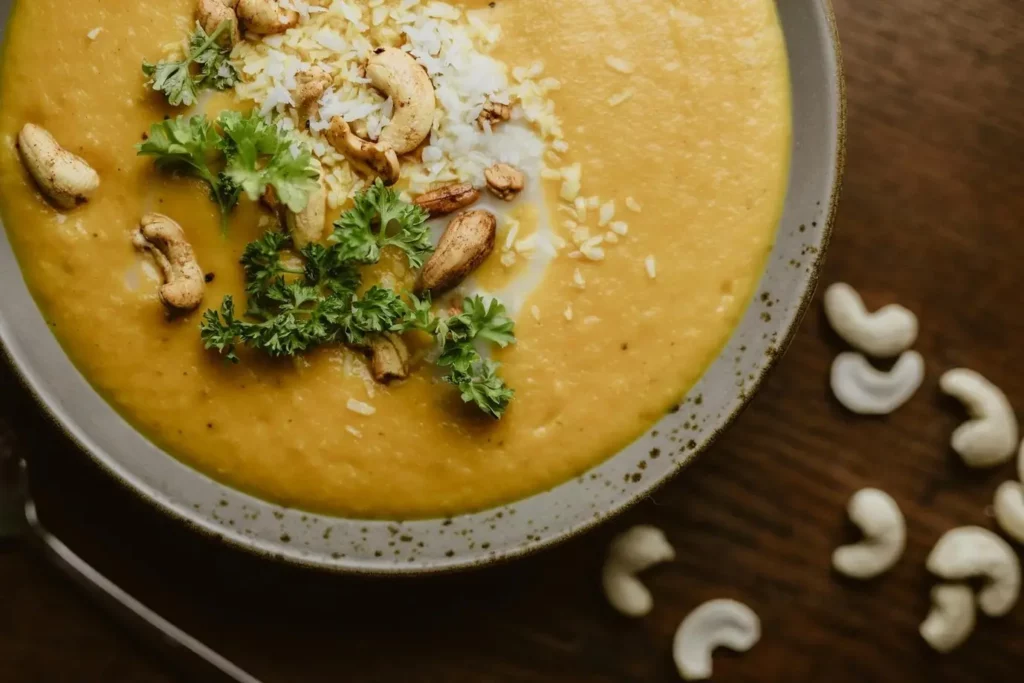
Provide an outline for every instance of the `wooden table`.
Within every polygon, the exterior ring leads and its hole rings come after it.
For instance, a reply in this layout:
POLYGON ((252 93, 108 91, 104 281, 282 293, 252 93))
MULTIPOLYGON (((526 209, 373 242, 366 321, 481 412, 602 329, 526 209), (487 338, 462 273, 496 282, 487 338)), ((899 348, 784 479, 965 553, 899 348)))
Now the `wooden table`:
MULTIPOLYGON (((887 419, 863 419, 846 414, 827 392, 828 365, 842 346, 814 307, 786 357, 733 429, 685 475, 618 520, 550 552, 502 568, 431 580, 373 581, 325 576, 263 563, 190 535, 132 499, 96 471, 40 415, 6 369, 1 373, 0 433, 38 461, 38 494, 45 519, 71 546, 131 592, 270 683, 337 681, 425 683, 676 681, 669 651, 673 631, 686 612, 710 597, 735 597, 753 606, 763 621, 764 639, 747 655, 716 657, 716 681, 1020 681, 1024 665, 1024 603, 1002 620, 983 619, 967 645, 949 657, 931 653, 916 633, 929 604, 925 556, 943 531, 964 524, 992 525, 986 511, 997 485, 1012 474, 1012 466, 979 473, 965 469, 948 447, 949 433, 964 418, 960 408, 937 393, 937 376, 951 366, 971 366, 997 382, 1020 408, 1024 405, 1022 290, 1024 286, 1024 131, 1024 2, 1010 0, 837 0, 848 78, 850 138, 844 195, 824 281, 849 280, 875 305, 897 300, 918 312, 923 326, 917 347, 928 362, 927 382, 908 405, 887 419), (899 501, 909 521, 909 546, 892 573, 864 585, 840 579, 828 568, 831 549, 856 536, 843 511, 850 493, 868 484, 886 489, 899 501), (650 617, 635 622, 619 617, 603 602, 597 577, 610 535, 640 521, 665 528, 680 559, 647 575, 657 603, 650 617)), ((178 679, 30 551, 12 547, 0 556, 0 682, 155 683, 178 679)))

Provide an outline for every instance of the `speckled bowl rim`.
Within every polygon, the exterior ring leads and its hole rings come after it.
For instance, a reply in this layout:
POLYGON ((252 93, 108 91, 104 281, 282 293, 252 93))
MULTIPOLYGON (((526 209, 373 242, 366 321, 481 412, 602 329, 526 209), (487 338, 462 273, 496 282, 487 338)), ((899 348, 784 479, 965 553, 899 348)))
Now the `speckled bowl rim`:
MULTIPOLYGON (((398 544, 426 545, 421 539, 451 531, 451 539, 471 537, 482 524, 512 517, 519 508, 575 483, 571 482, 510 505, 460 517, 410 522, 333 519, 319 514, 283 508, 216 483, 204 475, 174 461, 197 479, 218 489, 222 499, 206 501, 212 512, 199 504, 173 499, 159 485, 147 484, 96 443, 88 430, 71 416, 61 397, 41 379, 37 366, 28 361, 26 349, 17 341, 8 317, 11 306, 0 301, 0 341, 9 364, 51 421, 121 485, 141 500, 203 534, 258 556, 319 570, 376 575, 414 575, 455 571, 499 563, 528 555, 572 537, 639 502, 703 454, 737 418, 794 337, 814 294, 834 223, 845 159, 846 107, 842 61, 834 12, 828 0, 803 0, 807 11, 816 16, 810 20, 823 22, 824 39, 834 61, 830 75, 834 91, 825 94, 830 115, 834 117, 830 186, 814 237, 802 290, 787 321, 778 327, 761 364, 749 375, 727 413, 718 415, 698 445, 693 439, 672 464, 586 517, 552 530, 549 526, 532 534, 519 534, 522 538, 490 551, 488 541, 467 541, 469 551, 425 554, 407 553, 395 560, 376 549, 371 560, 370 547, 392 549, 398 544), (261 529, 262 538, 254 538, 229 527, 244 518, 255 522, 264 511, 281 523, 281 528, 295 528, 298 537, 306 534, 301 527, 328 540, 330 530, 343 526, 350 535, 340 544, 351 552, 302 551, 290 546, 283 531, 277 543, 261 529), (237 503, 238 515, 216 514, 216 507, 228 507, 237 503), (359 532, 366 547, 360 551, 359 532), (421 524, 431 528, 421 532, 421 524)), ((646 449, 648 436, 655 444, 660 424, 609 462, 618 460, 627 450, 646 449)), ((0 15, 5 29, 13 0, 0 0, 0 15)), ((0 257, 12 262, 5 231, 0 234, 0 257)), ((12 320, 26 313, 23 300, 12 320)), ((681 407, 697 402, 693 391, 681 407)), ((151 445, 161 458, 171 458, 151 445)), ((584 483, 586 474, 574 482, 584 483)))

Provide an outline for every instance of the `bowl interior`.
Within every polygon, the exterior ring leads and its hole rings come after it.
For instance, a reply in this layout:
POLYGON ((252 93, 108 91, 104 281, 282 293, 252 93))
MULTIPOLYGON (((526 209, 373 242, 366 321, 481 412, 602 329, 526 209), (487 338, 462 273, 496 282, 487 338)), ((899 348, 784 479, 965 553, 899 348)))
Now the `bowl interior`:
MULTIPOLYGON (((526 553, 578 533, 636 501, 707 448, 719 432, 736 416, 789 341, 812 294, 827 243, 842 165, 843 107, 841 68, 831 11, 825 0, 792 0, 778 5, 787 42, 793 92, 793 147, 789 189, 775 245, 755 298, 725 349, 679 408, 618 455, 583 476, 525 500, 488 511, 454 518, 406 522, 347 520, 281 508, 222 485, 165 454, 139 434, 95 392, 69 360, 49 330, 26 287, 4 230, 0 239, 0 339, 23 380, 57 422, 105 470, 156 506, 201 530, 215 534, 246 549, 296 563, 337 570, 372 573, 418 573, 473 566, 526 553)), ((13 0, 0 0, 0 19, 5 30, 13 0)))

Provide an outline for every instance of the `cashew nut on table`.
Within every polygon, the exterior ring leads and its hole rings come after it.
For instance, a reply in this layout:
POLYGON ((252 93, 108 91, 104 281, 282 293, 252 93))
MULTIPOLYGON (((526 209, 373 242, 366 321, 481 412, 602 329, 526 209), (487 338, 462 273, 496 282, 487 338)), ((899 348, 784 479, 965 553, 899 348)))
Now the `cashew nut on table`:
POLYGON ((891 413, 908 401, 922 384, 924 377, 924 361, 921 355, 915 351, 905 351, 889 372, 882 372, 873 367, 862 354, 854 352, 845 352, 838 355, 834 361, 831 370, 831 387, 835 396, 843 406, 855 413, 867 415, 879 415, 891 413))
POLYGON ((897 304, 890 304, 872 313, 868 312, 859 294, 847 283, 835 283, 826 290, 824 297, 824 309, 829 323, 839 336, 856 349, 873 357, 886 358, 898 355, 912 346, 918 335, 918 321, 914 313, 897 304))
POLYGON ((958 647, 969 637, 976 623, 976 608, 973 590, 969 586, 961 584, 941 584, 934 587, 931 592, 932 608, 919 630, 922 637, 932 648, 941 653, 947 653, 958 647))
POLYGON ((639 617, 648 614, 653 606, 653 599, 649 591, 638 578, 637 574, 657 564, 673 560, 675 556, 674 550, 661 530, 651 526, 640 525, 632 528, 616 537, 611 543, 602 573, 602 585, 607 599, 615 609, 626 616, 639 617))
POLYGON ((35 181, 40 190, 59 208, 70 209, 87 201, 99 187, 100 181, 98 174, 85 160, 63 148, 48 131, 37 125, 29 123, 23 126, 17 138, 17 148, 24 166, 35 181))
POLYGON ((940 378, 940 389, 963 403, 972 419, 964 423, 954 431, 950 444, 968 466, 978 468, 995 466, 1006 462, 1013 457, 1018 445, 1018 425, 1015 413, 1006 396, 1001 390, 978 373, 967 369, 955 369, 947 372, 940 378))
POLYGON ((187 240, 181 227, 169 217, 159 214, 147 214, 141 218, 139 230, 133 236, 133 243, 136 248, 150 252, 163 274, 165 282, 159 289, 159 297, 166 307, 175 311, 183 312, 192 310, 199 306, 205 293, 205 279, 191 246, 187 240))
POLYGON ((398 156, 413 151, 427 138, 433 126, 436 107, 436 100, 432 82, 425 69, 407 51, 392 47, 382 47, 373 51, 366 63, 366 76, 373 86, 393 100, 394 108, 391 120, 381 132, 378 143, 392 149, 398 156))
POLYGON ((684 680, 704 680, 712 677, 712 652, 719 647, 725 647, 737 652, 745 652, 754 646, 760 638, 761 631, 759 617, 746 605, 730 599, 717 599, 706 602, 691 612, 682 622, 675 634, 673 646, 673 657, 680 675, 684 680))
POLYGON ((996 534, 982 527, 967 526, 950 530, 940 538, 927 559, 927 567, 930 572, 943 579, 959 581, 975 578, 984 578, 986 582, 977 595, 978 605, 983 613, 992 617, 1004 616, 1012 609, 1018 600, 1021 584, 1021 567, 1017 556, 1008 543, 996 534))
POLYGON ((848 506, 849 517, 862 531, 864 538, 860 543, 839 547, 833 554, 833 566, 839 572, 852 578, 863 579, 873 578, 890 569, 902 556, 906 543, 906 526, 904 518, 895 500, 885 492, 872 488, 864 488, 852 496, 848 506))

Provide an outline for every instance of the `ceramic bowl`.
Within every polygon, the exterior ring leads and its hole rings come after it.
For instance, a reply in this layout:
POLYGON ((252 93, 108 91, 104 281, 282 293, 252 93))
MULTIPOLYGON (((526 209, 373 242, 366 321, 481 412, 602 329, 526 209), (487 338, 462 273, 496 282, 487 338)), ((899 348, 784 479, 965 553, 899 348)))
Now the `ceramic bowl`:
MULTIPOLYGON (((581 477, 514 504, 460 517, 409 522, 342 519, 282 508, 220 484, 165 454, 131 427, 85 382, 50 332, 23 281, 5 232, 0 234, 0 336, 11 362, 42 406, 97 464, 141 497, 196 529, 267 557, 337 571, 388 574, 436 572, 483 565, 529 553, 572 536, 621 511, 694 460, 739 413, 788 344, 811 298, 828 241, 838 194, 843 159, 844 105, 841 65, 833 15, 826 0, 788 0, 778 5, 786 37, 793 89, 793 150, 789 189, 773 252, 755 297, 731 340, 678 410, 668 414, 628 448, 581 477)), ((0 0, 0 12, 5 28, 12 0, 0 0)))

